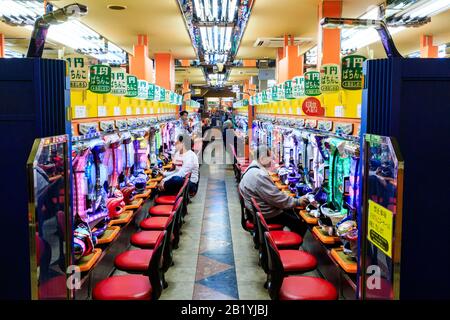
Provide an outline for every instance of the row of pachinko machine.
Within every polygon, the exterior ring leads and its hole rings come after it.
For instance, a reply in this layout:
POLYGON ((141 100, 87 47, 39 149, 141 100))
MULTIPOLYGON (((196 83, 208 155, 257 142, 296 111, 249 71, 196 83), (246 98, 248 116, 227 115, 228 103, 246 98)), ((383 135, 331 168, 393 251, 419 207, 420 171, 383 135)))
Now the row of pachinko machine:
MULTIPOLYGON (((124 239, 139 224, 136 220, 146 199, 150 197, 160 179, 160 171, 170 163, 180 123, 174 116, 121 119, 95 122, 72 123, 72 141, 63 141, 64 136, 41 139, 33 166, 35 180, 36 215, 37 271, 37 299, 89 299, 91 285, 110 275, 112 265, 109 260, 129 244, 124 239), (74 290, 67 290, 67 268, 72 269, 78 280, 74 282, 74 290), (71 145, 71 159, 63 158, 71 145), (64 174, 70 171, 71 176, 64 174), (69 218, 67 212, 73 215, 69 218)), ((190 123, 194 132, 200 130, 200 121, 194 114, 190 123)))
POLYGON ((279 189, 294 197, 306 196, 310 202, 305 209, 300 211, 300 216, 308 224, 309 230, 305 236, 304 248, 315 253, 322 264, 318 269, 326 279, 338 277, 335 282, 340 291, 347 290, 342 295, 349 299, 355 299, 356 270, 358 251, 358 231, 357 214, 359 199, 360 142, 358 137, 354 136, 343 127, 332 132, 329 126, 316 124, 315 128, 301 119, 266 117, 260 117, 252 123, 252 137, 251 146, 266 145, 271 149, 274 161, 271 170, 277 173, 280 181, 276 183, 279 189), (343 277, 348 278, 343 281, 343 277))
POLYGON ((157 171, 157 168, 161 168, 169 163, 174 141, 175 123, 168 118, 160 119, 150 118, 141 120, 133 119, 127 120, 105 121, 98 123, 79 123, 79 135, 72 138, 73 195, 74 221, 74 257, 77 262, 94 252, 95 245, 104 237, 114 224, 115 219, 128 219, 133 212, 125 210, 140 206, 147 191, 147 183, 157 171), (148 170, 154 168, 150 174, 148 170))

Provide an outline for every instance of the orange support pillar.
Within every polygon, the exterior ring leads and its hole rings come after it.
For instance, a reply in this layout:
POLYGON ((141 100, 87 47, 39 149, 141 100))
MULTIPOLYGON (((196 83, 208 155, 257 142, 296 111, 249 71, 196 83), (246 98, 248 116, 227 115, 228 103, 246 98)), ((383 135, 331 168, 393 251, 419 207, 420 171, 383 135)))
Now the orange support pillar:
POLYGON ((179 61, 181 62, 181 66, 184 67, 190 67, 190 60, 182 59, 179 61))
POLYGON ((4 58, 5 56, 5 41, 4 34, 0 33, 0 58, 4 58))
POLYGON ((184 79, 183 84, 182 90, 183 98, 184 101, 192 99, 191 98, 190 87, 189 80, 188 79, 184 79))
POLYGON ((433 45, 433 36, 429 35, 423 35, 421 36, 420 45, 420 54, 421 58, 437 58, 438 56, 438 47, 433 45))
POLYGON ((243 66, 246 67, 256 67, 256 60, 243 60, 243 66))
POLYGON ((153 75, 153 64, 152 60, 148 56, 148 37, 145 35, 138 35, 138 44, 135 45, 133 49, 133 55, 129 55, 129 72, 134 75, 138 78, 152 83, 154 82, 153 75))
MULTIPOLYGON (((318 55, 318 69, 323 64, 340 64, 340 29, 324 29, 319 24, 318 39, 318 45, 317 49, 318 55)), ((325 17, 341 17, 342 13, 342 0, 324 0, 319 3, 318 10, 318 15, 319 21, 325 17)))
POLYGON ((294 45, 294 38, 292 35, 289 40, 288 36, 284 36, 284 48, 279 48, 277 58, 277 82, 282 83, 295 77, 303 74, 303 57, 298 54, 298 47, 294 45), (282 50, 282 55, 280 54, 282 50))
POLYGON ((175 66, 173 57, 171 53, 155 53, 154 57, 155 65, 155 83, 160 86, 168 90, 174 91, 175 87, 175 66))

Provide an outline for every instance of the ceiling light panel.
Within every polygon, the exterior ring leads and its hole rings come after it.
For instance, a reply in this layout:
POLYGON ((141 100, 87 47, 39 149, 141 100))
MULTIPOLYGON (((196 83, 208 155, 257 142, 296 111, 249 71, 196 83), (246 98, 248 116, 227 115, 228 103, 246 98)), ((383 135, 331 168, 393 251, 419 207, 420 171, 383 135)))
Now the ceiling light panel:
MULTIPOLYGON (((51 26, 48 30, 47 36, 49 40, 70 48, 79 53, 91 56, 97 59, 102 63, 107 63, 115 65, 126 63, 126 57, 127 53, 116 45, 110 42, 102 36, 79 21, 75 20, 71 20, 61 24, 51 26)), ((33 30, 34 23, 37 18, 45 13, 43 2, 36 0, 1 0, 0 11, 1 20, 7 23, 22 26, 31 31, 33 30)))

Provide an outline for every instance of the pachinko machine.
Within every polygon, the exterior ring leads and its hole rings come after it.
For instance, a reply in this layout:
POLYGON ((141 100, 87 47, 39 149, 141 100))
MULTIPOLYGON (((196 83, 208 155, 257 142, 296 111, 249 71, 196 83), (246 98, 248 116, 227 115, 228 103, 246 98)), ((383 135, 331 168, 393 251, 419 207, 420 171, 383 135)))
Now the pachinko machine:
POLYGON ((93 248, 97 243, 98 238, 103 236, 107 228, 110 218, 107 206, 108 192, 108 176, 105 164, 105 156, 107 149, 105 141, 102 138, 100 133, 96 131, 96 124, 80 124, 79 131, 81 135, 72 138, 73 195, 74 233, 74 256, 76 263, 83 257, 89 255, 93 252, 93 248))

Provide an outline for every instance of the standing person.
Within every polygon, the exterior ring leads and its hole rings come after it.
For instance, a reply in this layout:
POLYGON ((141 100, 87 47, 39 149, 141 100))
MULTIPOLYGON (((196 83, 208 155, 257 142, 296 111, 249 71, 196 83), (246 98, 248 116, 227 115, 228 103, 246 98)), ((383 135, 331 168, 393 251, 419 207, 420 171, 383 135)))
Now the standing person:
POLYGON ((237 127, 237 120, 236 120, 238 113, 238 109, 233 109, 231 116, 231 120, 233 125, 233 128, 236 129, 237 127))
POLYGON ((254 198, 258 204, 267 223, 273 224, 273 223, 285 225, 291 230, 303 236, 306 231, 306 226, 294 211, 295 207, 306 205, 308 202, 306 197, 294 198, 279 190, 271 178, 268 169, 271 165, 273 161, 270 149, 262 145, 257 147, 259 157, 251 163, 243 175, 240 182, 239 187, 244 197, 245 207, 254 213, 251 198, 254 198))

